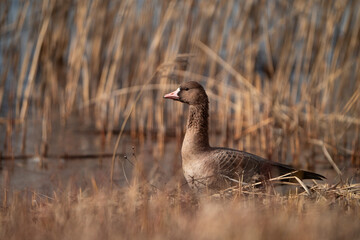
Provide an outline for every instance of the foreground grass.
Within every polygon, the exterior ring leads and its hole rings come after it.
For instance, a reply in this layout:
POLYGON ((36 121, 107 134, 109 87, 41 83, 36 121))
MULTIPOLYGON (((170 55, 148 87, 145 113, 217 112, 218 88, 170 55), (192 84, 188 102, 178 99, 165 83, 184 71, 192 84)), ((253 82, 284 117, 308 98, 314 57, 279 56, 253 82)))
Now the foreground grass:
POLYGON ((0 239, 142 239, 146 238, 163 239, 316 239, 357 239, 360 235, 359 221, 360 207, 359 185, 347 185, 329 186, 324 184, 313 187, 311 195, 300 193, 284 196, 271 192, 260 194, 242 192, 231 196, 218 195, 208 196, 195 196, 186 191, 179 189, 170 192, 150 191, 146 188, 146 184, 133 184, 127 187, 112 190, 104 188, 100 190, 83 191, 71 189, 61 192, 54 192, 53 196, 48 197, 32 192, 27 198, 25 194, 12 194, 12 201, 3 206, 0 216, 1 225, 0 232, 0 239))
POLYGON ((19 153, 32 153, 36 147, 42 155, 46 156, 56 119, 64 125, 74 114, 83 120, 91 122, 104 136, 102 141, 109 143, 112 138, 113 130, 118 131, 121 125, 142 143, 152 132, 156 137, 156 148, 154 152, 160 157, 164 154, 167 132, 181 139, 186 120, 182 105, 163 101, 162 96, 185 80, 197 80, 206 88, 210 99, 210 117, 211 141, 218 141, 220 146, 227 146, 252 152, 272 160, 312 169, 321 164, 312 157, 316 154, 328 151, 335 164, 345 163, 360 167, 359 141, 360 129, 360 72, 359 17, 360 1, 279 0, 255 1, 170 1, 166 0, 146 1, 72 0, 66 1, 41 1, 7 0, 0 2, 0 60, 2 64, 0 71, 0 132, 4 133, 0 140, 1 152, 10 158, 19 153), (31 131, 36 125, 30 121, 36 115, 41 121, 40 137, 35 141, 31 131), (22 137, 21 146, 12 143, 12 136, 21 130, 22 137))

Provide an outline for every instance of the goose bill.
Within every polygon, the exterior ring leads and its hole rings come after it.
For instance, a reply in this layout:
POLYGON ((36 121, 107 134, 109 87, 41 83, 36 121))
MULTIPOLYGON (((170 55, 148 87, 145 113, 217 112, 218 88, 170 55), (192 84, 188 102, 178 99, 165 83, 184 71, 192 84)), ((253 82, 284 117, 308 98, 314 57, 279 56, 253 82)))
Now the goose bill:
POLYGON ((180 93, 180 88, 178 88, 178 89, 172 92, 165 95, 164 94, 164 98, 168 99, 172 99, 177 100, 181 97, 178 96, 179 91, 180 93))

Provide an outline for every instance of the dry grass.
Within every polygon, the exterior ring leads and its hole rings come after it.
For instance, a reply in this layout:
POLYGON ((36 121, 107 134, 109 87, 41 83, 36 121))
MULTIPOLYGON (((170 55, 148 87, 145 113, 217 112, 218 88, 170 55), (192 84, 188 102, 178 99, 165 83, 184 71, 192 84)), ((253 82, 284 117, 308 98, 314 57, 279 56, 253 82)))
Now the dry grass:
POLYGON ((112 191, 105 188, 98 190, 96 188, 84 190, 69 187, 68 191, 56 192, 50 197, 33 192, 12 194, 12 203, 1 209, 0 216, 1 225, 0 234, 1 239, 73 239, 170 239, 313 239, 357 239, 360 235, 360 230, 358 226, 360 210, 360 184, 339 186, 317 185, 313 188, 310 196, 300 194, 282 195, 270 193, 243 192, 231 195, 195 196, 179 188, 171 191, 150 191, 150 187, 145 182, 133 181, 128 187, 112 191))
MULTIPOLYGON (((142 145, 149 139, 153 139, 153 152, 158 166, 170 165, 179 166, 178 159, 163 159, 169 134, 181 141, 185 119, 183 105, 164 101, 161 96, 177 87, 182 80, 199 80, 207 89, 210 99, 210 140, 212 144, 243 149, 273 160, 312 170, 331 166, 342 179, 350 167, 360 167, 360 1, 281 0, 225 1, 151 1, 69 0, 19 1, 5 0, 0 3, 0 161, 3 155, 12 158, 19 154, 30 154, 28 145, 34 142, 42 159, 49 155, 49 140, 54 128, 66 128, 69 117, 76 117, 85 122, 91 122, 101 133, 99 137, 103 146, 113 141, 113 130, 120 131, 114 150, 114 157, 126 131, 142 145), (40 137, 28 133, 39 118, 42 124, 38 130, 40 137), (13 143, 14 135, 21 135, 19 142, 13 143)), ((315 184, 309 195, 297 193, 285 197, 272 192, 256 194, 254 189, 231 190, 231 196, 195 197, 183 190, 150 192, 146 183, 129 177, 130 186, 110 189, 109 185, 93 181, 91 190, 72 187, 64 191, 57 189, 48 198, 39 192, 24 193, 2 186, 2 201, 0 239, 47 238, 82 239, 115 238, 237 238, 258 239, 262 238, 291 239, 359 239, 359 186, 353 182, 332 186, 315 184)))

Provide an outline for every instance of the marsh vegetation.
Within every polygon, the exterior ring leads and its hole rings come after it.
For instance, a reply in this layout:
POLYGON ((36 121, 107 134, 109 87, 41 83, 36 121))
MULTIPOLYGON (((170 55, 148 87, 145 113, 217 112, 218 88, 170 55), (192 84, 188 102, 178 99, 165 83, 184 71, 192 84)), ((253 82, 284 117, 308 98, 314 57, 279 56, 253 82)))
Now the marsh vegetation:
POLYGON ((281 0, 225 1, 173 1, 47 0, 39 1, 5 0, 0 2, 0 161, 1 239, 22 239, 31 236, 38 239, 159 238, 193 238, 208 239, 231 238, 264 239, 359 239, 360 193, 360 40, 360 1, 281 0), (184 184, 179 153, 186 119, 184 105, 162 101, 163 94, 178 87, 179 83, 190 79, 201 82, 210 97, 210 144, 245 150, 272 160, 321 173, 329 179, 324 182, 308 182, 308 192, 300 185, 297 191, 283 195, 270 186, 260 193, 256 188, 235 189, 210 196, 194 196, 184 184))

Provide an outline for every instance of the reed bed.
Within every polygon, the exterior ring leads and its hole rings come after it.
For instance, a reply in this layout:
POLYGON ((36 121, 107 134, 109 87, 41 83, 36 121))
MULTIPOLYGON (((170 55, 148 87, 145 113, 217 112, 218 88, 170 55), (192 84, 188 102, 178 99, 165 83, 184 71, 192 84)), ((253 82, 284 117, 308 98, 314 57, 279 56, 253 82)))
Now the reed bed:
MULTIPOLYGON (((32 235, 34 239, 93 239, 106 238, 207 239, 232 238, 259 239, 359 239, 359 193, 360 137, 360 1, 294 0, 173 1, 47 0, 40 1, 2 0, 0 4, 0 172, 2 179, 0 221, 0 239, 22 239, 32 235), (271 188, 259 192, 257 188, 235 188, 210 196, 195 196, 184 188, 182 182, 176 180, 182 174, 174 170, 174 180, 169 180, 171 190, 155 188, 153 184, 165 169, 180 169, 179 157, 166 155, 167 143, 171 138, 178 142, 177 152, 184 132, 186 106, 165 100, 161 97, 187 79, 199 81, 207 90, 210 100, 210 143, 245 150, 272 160, 311 170, 323 171, 329 168, 338 176, 327 183, 299 184, 298 192, 282 195, 271 188), (52 152, 58 145, 50 140, 56 129, 67 129, 74 117, 80 125, 88 125, 98 133, 95 137, 99 139, 103 148, 110 145, 111 152, 99 156, 114 156, 105 181, 92 178, 86 188, 71 183, 67 188, 54 188, 51 194, 36 190, 10 189, 7 182, 11 180, 11 170, 3 170, 4 160, 39 157, 41 169, 49 158, 66 158, 67 152, 56 154, 52 152), (139 157, 136 162, 148 164, 134 169, 134 174, 127 176, 117 158, 126 147, 122 141, 125 134, 135 139, 140 148, 150 142, 152 156, 139 157), (111 181, 120 174, 124 175, 124 186, 111 181), (149 159, 155 159, 149 168, 149 159)), ((97 154, 78 152, 75 156, 93 156, 97 154)))
POLYGON ((337 164, 351 161, 352 165, 359 166, 360 83, 359 64, 359 1, 353 1, 235 1, 106 1, 92 0, 70 1, 1 1, 1 71, 0 90, 1 122, 5 130, 3 155, 14 155, 10 140, 14 127, 23 131, 23 145, 26 144, 27 119, 31 116, 43 118, 42 140, 38 143, 41 149, 46 149, 52 121, 59 120, 65 127, 68 117, 73 115, 95 123, 96 128, 106 134, 105 140, 109 141, 114 129, 118 130, 128 117, 125 126, 134 137, 144 140, 147 135, 155 135, 158 158, 163 155, 166 133, 176 133, 176 137, 180 139, 183 133, 184 120, 183 106, 163 101, 161 96, 185 80, 198 80, 207 88, 211 99, 211 120, 212 142, 251 151, 273 160, 311 168, 317 165, 311 156, 321 153, 323 145, 337 164), (141 90, 140 100, 133 105, 141 90))

